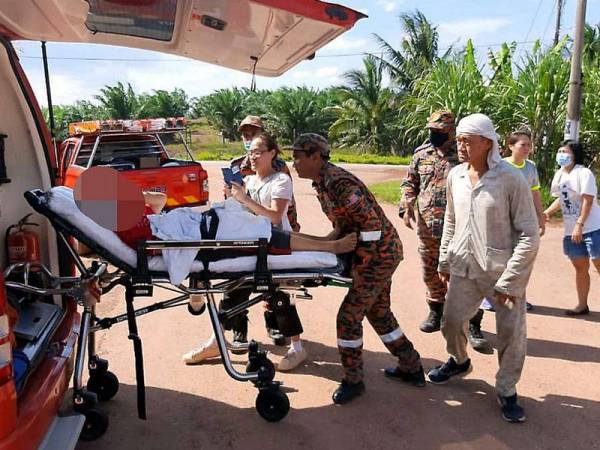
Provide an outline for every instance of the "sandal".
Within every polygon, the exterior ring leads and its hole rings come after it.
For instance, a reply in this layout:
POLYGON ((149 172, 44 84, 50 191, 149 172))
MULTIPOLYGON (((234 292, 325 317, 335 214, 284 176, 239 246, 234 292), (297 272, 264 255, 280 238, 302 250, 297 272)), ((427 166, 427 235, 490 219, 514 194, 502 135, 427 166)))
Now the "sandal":
POLYGON ((590 311, 588 306, 587 305, 584 309, 580 310, 579 311, 575 309, 565 310, 564 314, 568 316, 576 316, 585 315, 589 314, 590 311))

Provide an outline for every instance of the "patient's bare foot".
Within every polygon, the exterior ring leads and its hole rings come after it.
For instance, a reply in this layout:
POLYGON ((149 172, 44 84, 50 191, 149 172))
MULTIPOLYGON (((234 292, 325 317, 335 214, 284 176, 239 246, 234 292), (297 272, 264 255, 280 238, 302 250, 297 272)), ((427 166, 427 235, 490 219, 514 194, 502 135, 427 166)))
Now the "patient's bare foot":
POLYGON ((333 252, 336 254, 340 254, 347 253, 355 249, 357 245, 358 241, 356 233, 352 233, 347 235, 340 239, 333 241, 333 252))

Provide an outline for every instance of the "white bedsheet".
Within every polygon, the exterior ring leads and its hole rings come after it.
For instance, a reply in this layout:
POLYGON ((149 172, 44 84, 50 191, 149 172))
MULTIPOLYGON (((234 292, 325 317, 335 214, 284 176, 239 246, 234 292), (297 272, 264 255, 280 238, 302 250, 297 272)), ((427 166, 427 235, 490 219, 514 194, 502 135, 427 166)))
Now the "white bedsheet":
MULTIPOLYGON (((63 186, 52 188, 48 206, 54 212, 70 222, 74 226, 95 241, 100 243, 111 253, 131 266, 137 266, 137 256, 135 251, 123 243, 114 232, 102 227, 83 214, 75 204, 72 190, 63 186)), ((338 262, 335 254, 324 252, 294 252, 290 255, 268 255, 268 267, 273 270, 335 268, 338 262)), ((256 263, 256 256, 245 256, 217 261, 209 263, 209 270, 216 273, 231 272, 250 272, 254 270, 256 263)), ((167 267, 162 256, 154 256, 149 258, 148 264, 151 271, 166 271, 167 267)), ((199 261, 194 261, 191 272, 203 271, 203 264, 199 261)))

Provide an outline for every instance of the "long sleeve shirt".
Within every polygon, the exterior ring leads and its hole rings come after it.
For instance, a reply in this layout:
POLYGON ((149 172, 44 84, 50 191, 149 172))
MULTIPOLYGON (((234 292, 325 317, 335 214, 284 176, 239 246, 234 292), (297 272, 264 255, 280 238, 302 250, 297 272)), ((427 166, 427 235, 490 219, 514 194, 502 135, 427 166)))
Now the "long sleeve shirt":
POLYGON ((497 279, 495 289, 500 292, 517 297, 523 297, 539 245, 538 223, 530 187, 520 173, 505 162, 500 162, 485 173, 476 185, 472 186, 468 173, 468 164, 464 163, 454 168, 448 176, 447 194, 448 198, 438 268, 440 272, 463 277, 476 278, 483 272, 497 279))
POLYGON ((446 181, 450 170, 459 163, 455 145, 443 152, 435 148, 430 144, 426 144, 415 151, 406 175, 401 185, 402 193, 402 203, 413 204, 417 201, 418 206, 418 218, 421 226, 425 226, 437 239, 441 238, 446 204, 446 181))

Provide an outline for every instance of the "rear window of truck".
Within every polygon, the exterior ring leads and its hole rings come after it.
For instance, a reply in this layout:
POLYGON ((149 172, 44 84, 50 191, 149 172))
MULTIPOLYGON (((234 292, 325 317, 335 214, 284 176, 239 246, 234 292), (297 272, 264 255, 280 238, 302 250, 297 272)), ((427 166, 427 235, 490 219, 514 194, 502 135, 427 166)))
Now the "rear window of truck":
MULTIPOLYGON (((157 158, 166 157, 159 142, 155 140, 145 139, 134 140, 128 139, 105 141, 101 139, 94 157, 92 166, 101 165, 134 164, 137 168, 140 158, 156 157, 157 158)), ((94 141, 82 144, 76 160, 75 164, 86 167, 93 151, 94 141)))

